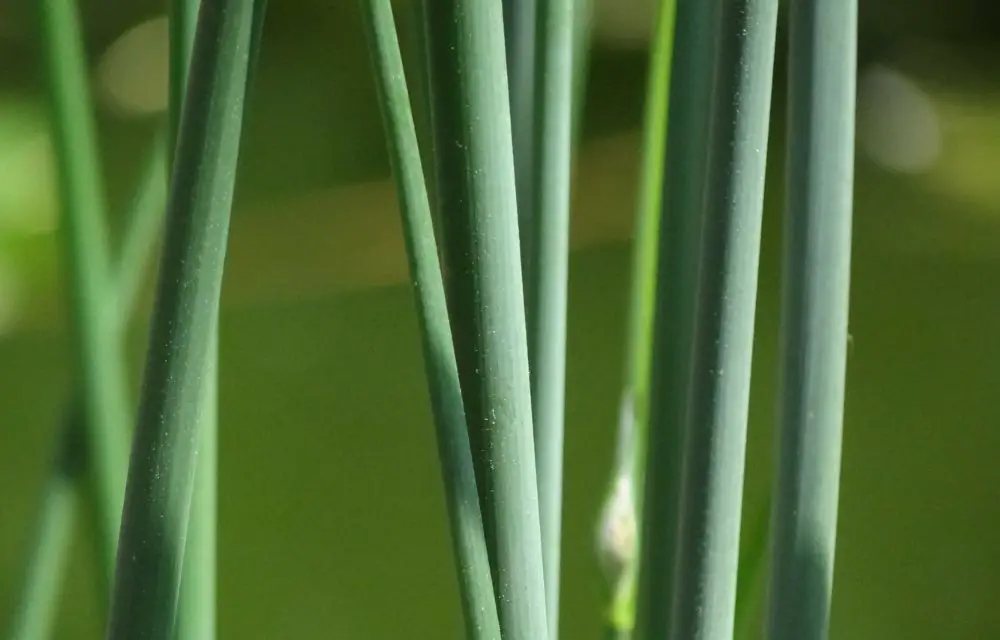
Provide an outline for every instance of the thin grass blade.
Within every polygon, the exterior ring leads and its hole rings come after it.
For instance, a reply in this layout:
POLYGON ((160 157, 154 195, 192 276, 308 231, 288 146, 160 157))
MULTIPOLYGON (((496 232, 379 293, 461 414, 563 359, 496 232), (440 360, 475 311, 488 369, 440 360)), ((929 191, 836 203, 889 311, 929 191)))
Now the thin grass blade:
POLYGON ((499 3, 476 0, 426 0, 425 13, 429 54, 438 204, 444 232, 450 311, 463 396, 477 467, 480 494, 488 545, 493 526, 495 594, 504 639, 546 640, 547 626, 532 423, 532 417, 510 117, 501 8, 499 3))
POLYGON ((167 191, 168 149, 166 131, 158 130, 154 135, 149 155, 127 218, 128 227, 124 236, 116 266, 114 291, 118 299, 120 321, 124 329, 133 313, 141 294, 150 263, 161 235, 167 191))
POLYGON ((659 226, 661 214, 662 183, 665 152, 675 9, 675 0, 659 0, 648 71, 638 198, 633 239, 629 316, 624 377, 625 383, 619 418, 616 459, 599 529, 599 548, 610 585, 610 603, 606 614, 607 636, 626 638, 633 632, 635 619, 641 511, 648 424, 649 389, 651 369, 659 226))
MULTIPOLYGON (((181 581, 180 599, 175 635, 178 640, 197 638, 207 640, 215 637, 216 539, 218 404, 217 398, 218 378, 218 326, 212 329, 212 340, 209 350, 209 362, 206 368, 203 412, 200 418, 200 441, 181 581)), ((172 0, 169 7, 169 65, 168 110, 170 165, 173 165, 181 116, 197 25, 200 0, 172 0)))
POLYGON ((767 634, 770 639, 818 640, 828 636, 836 534, 845 386, 851 243, 858 6, 856 0, 795 0, 789 7, 789 131, 782 324, 781 389, 778 464, 772 522, 772 556, 767 634))
MULTIPOLYGON (((56 455, 50 470, 40 510, 16 615, 8 637, 23 640, 41 639, 50 637, 60 591, 62 573, 72 540, 71 532, 77 521, 80 485, 93 470, 85 448, 86 429, 82 395, 80 390, 67 409, 56 455)), ((150 255, 162 215, 165 193, 163 136, 157 133, 128 216, 129 228, 126 234, 125 247, 116 267, 114 291, 119 302, 118 331, 120 340, 138 297, 142 273, 150 255)), ((107 575, 112 575, 114 566, 108 566, 107 575)))
POLYGON ((633 424, 622 424, 619 428, 633 430, 632 435, 622 440, 629 447, 631 455, 625 459, 636 489, 640 508, 649 412, 649 390, 653 352, 653 324, 656 295, 656 278, 659 232, 663 198, 663 182, 676 8, 675 0, 660 0, 647 80, 647 94, 644 121, 641 169, 633 245, 628 339, 625 370, 626 388, 624 401, 631 409, 627 414, 633 424))
POLYGON ((204 0, 200 8, 189 80, 179 132, 167 211, 167 227, 132 459, 130 465, 109 634, 111 640, 141 638, 171 639, 174 634, 184 549, 194 483, 200 422, 205 406, 206 376, 211 373, 211 360, 241 132, 256 3, 227 0, 204 0))
POLYGON ((693 350, 693 377, 691 407, 685 427, 681 507, 671 637, 680 640, 731 640, 734 634, 744 470, 765 175, 778 0, 710 0, 718 4, 711 135, 704 224, 702 229, 693 350))
POLYGON ((78 10, 73 0, 41 0, 37 3, 51 103, 62 204, 61 233, 65 247, 74 343, 76 375, 82 386, 81 400, 91 469, 90 479, 95 500, 100 551, 99 565, 104 573, 106 585, 110 585, 123 499, 128 440, 129 406, 122 347, 118 335, 115 301, 110 293, 110 262, 105 214, 106 204, 91 104, 86 59, 78 10))
POLYGON ((658 245, 649 424, 646 446, 637 604, 637 625, 639 637, 654 640, 669 636, 677 543, 682 432, 690 408, 692 373, 690 358, 695 322, 695 296, 701 223, 707 172, 709 133, 709 111, 715 43, 716 3, 702 0, 677 0, 669 99, 670 124, 666 134, 666 156, 662 183, 662 208, 658 245))
POLYGON ((461 75, 465 60, 459 64, 454 47, 454 13, 459 0, 420 0, 423 25, 423 43, 426 49, 425 93, 430 102, 429 109, 433 163, 428 174, 434 178, 428 192, 433 196, 434 214, 439 227, 441 260, 449 314, 475 472, 495 596, 499 597, 499 584, 493 478, 484 423, 484 403, 478 392, 481 385, 472 378, 479 370, 476 352, 476 340, 474 318, 475 300, 466 285, 472 253, 467 236, 470 231, 464 214, 455 212, 471 205, 467 203, 468 189, 463 171, 468 163, 463 143, 469 119, 455 99, 463 90, 461 75))
MULTIPOLYGON (((516 175, 519 182, 530 183, 526 196, 530 198, 520 212, 523 268, 534 435, 549 635, 552 640, 558 637, 565 397, 567 303, 568 294, 570 198, 573 143, 574 43, 573 0, 537 0, 536 6, 533 86, 530 116, 534 122, 530 137, 522 141, 531 157, 530 173, 516 175)), ((515 138, 515 155, 519 147, 515 138)))
POLYGON ((82 480, 85 454, 83 439, 85 435, 79 402, 74 399, 73 410, 67 412, 67 423, 62 430, 50 473, 46 483, 31 553, 19 602, 7 637, 11 640, 45 640, 51 637, 56 618, 62 580, 69 555, 73 528, 77 516, 79 497, 79 484, 82 480))
POLYGON ((176 147, 185 93, 188 85, 188 78, 198 19, 198 11, 202 0, 169 0, 169 65, 168 88, 168 139, 170 143, 171 166, 176 147))
POLYGON ((504 32, 510 103, 511 125, 516 180, 523 276, 527 281, 532 279, 528 249, 534 202, 533 190, 535 186, 533 165, 535 161, 535 128, 538 124, 535 116, 536 66, 537 52, 540 48, 538 40, 538 6, 542 0, 503 0, 504 32))
POLYGON ((466 422, 430 206, 425 185, 420 152, 408 94, 390 0, 361 0, 362 8, 372 53, 393 171, 396 177, 406 245, 422 337, 425 363, 437 433, 437 440, 463 607, 467 638, 478 640, 500 639, 500 631, 466 422))

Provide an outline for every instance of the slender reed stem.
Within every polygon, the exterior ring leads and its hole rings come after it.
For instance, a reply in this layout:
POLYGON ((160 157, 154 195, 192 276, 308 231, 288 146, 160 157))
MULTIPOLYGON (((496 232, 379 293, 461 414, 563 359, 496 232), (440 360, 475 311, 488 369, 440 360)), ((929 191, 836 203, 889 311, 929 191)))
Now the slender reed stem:
POLYGON ((661 186, 663 194, 657 265, 649 423, 646 448, 637 604, 637 625, 640 638, 657 639, 668 637, 673 588, 679 500, 682 430, 689 411, 692 369, 690 360, 695 314, 695 297, 700 231, 706 179, 709 136, 709 111, 714 53, 715 3, 702 0, 678 0, 669 95, 670 124, 666 136, 666 158, 661 186))
POLYGON ((619 428, 632 430, 633 434, 622 442, 630 447, 631 455, 628 459, 638 502, 637 510, 641 511, 643 473, 649 414, 649 390, 653 349, 653 323, 656 295, 656 277, 659 231, 663 197, 663 183, 676 6, 675 0, 660 0, 655 35, 648 73, 641 169, 633 245, 628 339, 625 370, 626 388, 625 401, 631 405, 631 411, 624 415, 632 419, 632 424, 622 424, 619 428))
POLYGON ((79 494, 78 485, 83 471, 84 445, 82 441, 84 434, 80 410, 67 411, 67 423, 61 431, 56 453, 44 492, 31 554, 19 605, 15 612, 8 636, 11 640, 43 640, 51 637, 56 615, 62 577, 69 553, 74 521, 77 515, 79 494))
POLYGON ((188 77, 198 19, 198 11, 202 0, 170 0, 169 9, 169 55, 168 118, 168 138, 170 146, 170 163, 172 167, 176 147, 185 93, 188 83, 188 77))
MULTIPOLYGON (((87 459, 84 441, 86 430, 81 394, 79 390, 67 410, 60 436, 59 452, 52 463, 36 525, 37 534, 34 538, 16 616, 9 637, 21 640, 39 640, 50 637, 59 594, 59 582, 72 539, 71 532, 76 522, 79 496, 77 485, 91 469, 93 462, 87 459)), ((152 254, 153 245, 162 215, 165 192, 163 134, 157 133, 128 218, 129 224, 121 257, 115 267, 116 288, 119 310, 117 330, 120 341, 137 300, 146 263, 152 254)), ((113 574, 113 565, 106 568, 108 577, 113 574)))
POLYGON ((437 439, 454 551, 459 569, 458 573, 467 637, 475 640, 500 639, 500 629, 465 416, 430 206, 425 185, 420 153, 406 85, 390 0, 362 0, 363 13, 370 43, 392 166, 396 179, 406 245, 423 343, 423 350, 437 433, 437 439))
POLYGON ((128 226, 122 242, 116 267, 114 292, 117 296, 122 330, 126 327, 139 300, 154 250, 161 236, 167 187, 168 146, 165 132, 159 129, 155 134, 144 171, 127 219, 128 226))
POLYGON ((651 369, 658 243, 666 137, 675 8, 675 0, 660 0, 648 71, 638 202, 633 241, 628 338, 624 376, 625 386, 618 426, 619 430, 615 465, 602 517, 600 547, 605 554, 615 556, 604 558, 605 564, 613 569, 608 575, 612 598, 607 613, 608 634, 629 638, 634 627, 638 569, 637 565, 642 503, 643 477, 648 429, 648 404, 651 369))
POLYGON ((461 91, 461 68, 453 64, 457 59, 451 43, 455 36, 451 31, 453 19, 448 14, 457 10, 452 5, 461 0, 420 0, 423 25, 423 43, 426 48, 425 93, 429 100, 433 163, 428 174, 434 178, 428 192, 433 196, 434 211, 441 239, 441 262, 454 344, 482 515, 486 543, 495 595, 499 597, 498 565, 493 480, 486 433, 482 426, 486 414, 472 377, 478 370, 475 343, 475 327, 472 315, 474 301, 462 288, 463 272, 471 259, 467 237, 467 225, 453 211, 465 205, 464 175, 460 173, 466 162, 464 149, 459 148, 464 137, 463 114, 450 98, 461 91), (453 171, 452 175, 442 175, 441 171, 453 171), (461 175, 461 186, 453 181, 461 175))
POLYGON ((188 86, 181 120, 167 211, 167 227, 137 426, 130 465, 108 638, 112 640, 138 638, 170 639, 174 631, 187 526, 190 512, 202 416, 205 408, 206 375, 211 374, 211 361, 242 124, 256 3, 227 0, 203 0, 199 16, 188 86))
POLYGON ((817 640, 827 637, 833 579, 845 386, 850 267, 858 1, 854 0, 796 0, 790 4, 789 103, 789 135, 785 237, 781 378, 782 399, 779 426, 778 468, 772 519, 772 554, 768 625, 769 639, 817 640))
POLYGON ((671 637, 680 640, 729 640, 733 638, 738 576, 743 484, 763 199, 778 0, 711 0, 718 5, 710 151, 698 280, 694 339, 692 399, 685 427, 681 507, 671 637))
POLYGON ((441 210, 449 276, 449 300, 458 367, 474 455, 478 459, 477 478, 481 499, 489 545, 490 525, 494 526, 496 598, 504 639, 545 640, 548 636, 532 425, 532 417, 511 131, 501 9, 499 3, 476 0, 426 0, 425 11, 429 52, 438 203, 441 210))
POLYGON ((513 144, 523 273, 526 282, 531 279, 531 269, 527 253, 534 205, 533 190, 535 186, 533 164, 535 160, 535 128, 538 124, 535 116, 536 66, 536 50, 540 49, 536 35, 538 29, 537 20, 540 0, 503 0, 504 25, 506 60, 509 83, 512 140, 513 144))
POLYGON ((573 101, 574 97, 574 29, 572 0, 537 0, 536 38, 533 107, 534 124, 530 144, 532 173, 525 178, 531 181, 529 209, 520 218, 528 224, 521 234, 525 285, 532 408, 546 595, 546 610, 549 621, 549 638, 558 638, 565 395, 567 302, 569 269, 569 239, 573 101))
POLYGON ((217 508, 218 424, 218 327, 217 322, 209 348, 209 359, 204 384, 204 407, 200 419, 201 429, 194 489, 184 557, 178 616, 175 637, 179 640, 210 640, 216 636, 217 508))
MULTIPOLYGON (((215 637, 216 623, 215 605, 216 595, 216 535, 218 404, 217 398, 218 376, 218 326, 213 328, 205 381, 205 399, 199 427, 201 435, 182 574, 179 608, 175 635, 178 640, 197 638, 207 640, 215 637)), ((168 107, 170 166, 173 162, 197 24, 200 0, 173 0, 169 6, 170 44, 168 107)))
MULTIPOLYGON (((78 11, 73 0, 39 0, 37 4, 50 94, 62 201, 62 234, 66 250, 73 332, 76 350, 76 375, 82 386, 81 401, 97 516, 98 538, 100 542, 99 565, 103 571, 113 566, 123 498, 128 431, 129 407, 123 356, 114 301, 109 294, 110 263, 105 215, 106 206, 90 98, 86 60, 78 11)), ((105 573, 106 585, 110 583, 110 573, 105 573)))

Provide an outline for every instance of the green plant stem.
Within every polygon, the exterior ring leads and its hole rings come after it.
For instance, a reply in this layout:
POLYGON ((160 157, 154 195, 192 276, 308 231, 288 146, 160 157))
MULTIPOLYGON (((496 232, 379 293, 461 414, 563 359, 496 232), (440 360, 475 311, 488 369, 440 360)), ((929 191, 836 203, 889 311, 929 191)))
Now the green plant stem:
POLYGON ((674 0, 660 0, 655 35, 648 74, 641 168, 633 245, 628 339, 625 370, 626 400, 633 408, 626 414, 633 419, 633 425, 621 425, 621 428, 632 430, 632 436, 622 441, 632 448, 631 462, 635 489, 637 493, 637 510, 641 511, 645 446, 648 430, 649 398, 653 337, 653 320, 656 296, 656 275, 658 252, 658 238, 662 206, 664 169, 676 5, 674 0))
POLYGON ((51 637, 56 618, 61 581, 69 553, 74 521, 77 515, 78 493, 73 480, 60 473, 51 473, 47 481, 37 525, 38 530, 29 561, 30 568, 25 580, 20 602, 8 635, 11 640, 39 640, 51 637))
MULTIPOLYGON (((203 412, 200 417, 200 440, 182 573, 179 608, 175 635, 178 640, 197 638, 207 640, 216 637, 216 536, 218 403, 217 398, 218 376, 218 324, 212 330, 212 340, 209 350, 209 362, 206 368, 203 412)), ((170 62, 168 107, 170 162, 172 167, 190 67, 190 62, 197 25, 200 0, 173 0, 170 4, 170 62)))
POLYGON ((172 165, 182 113, 185 91, 187 87, 191 56, 193 49, 198 19, 198 11, 202 0, 169 0, 169 38, 170 46, 168 98, 168 139, 170 143, 170 157, 172 165))
POLYGON ((652 640, 669 637, 678 518, 682 431, 689 410, 692 372, 690 358, 693 337, 699 240, 706 178, 709 135, 709 111, 714 53, 715 3, 701 0, 678 0, 669 95, 670 124, 666 136, 666 157, 662 183, 663 197, 658 246, 649 421, 644 479, 636 623, 640 637, 652 640))
POLYGON ((55 621, 62 577, 69 554, 74 521, 77 515, 79 495, 78 486, 83 471, 84 445, 82 441, 84 433, 79 405, 75 402, 72 410, 67 412, 67 423, 61 431, 55 457, 44 491, 32 549, 20 601, 8 634, 10 640, 41 640, 51 637, 55 621))
POLYGON ((396 179, 406 245, 423 343, 424 358, 436 427, 438 447, 455 556, 459 569, 458 573, 467 637, 475 640, 500 639, 500 629, 465 416, 430 206, 425 185, 420 152, 403 70, 402 58, 394 25, 391 0, 362 0, 363 13, 370 43, 392 166, 396 179))
POLYGON ((827 638, 833 577, 845 388, 850 268, 858 7, 856 0, 798 0, 791 4, 789 18, 789 130, 782 323, 781 402, 778 466, 772 521, 772 552, 768 623, 769 639, 815 640, 827 638))
POLYGON ((167 187, 168 155, 166 133, 159 129, 155 134, 143 174, 128 216, 128 226, 122 242, 116 269, 114 290, 118 300, 119 314, 122 330, 126 327, 140 297, 148 272, 151 257, 161 236, 167 187))
POLYGON ((508 93, 504 55, 502 14, 499 3, 476 0, 425 0, 429 56, 438 203, 441 210, 448 268, 450 312, 464 402, 473 448, 478 461, 477 478, 489 545, 490 525, 494 526, 496 600, 504 639, 545 640, 548 636, 532 425, 531 400, 508 93))
MULTIPOLYGON (((86 432, 82 393, 78 391, 67 411, 60 436, 59 453, 53 462, 44 492, 24 581, 16 616, 9 637, 21 640, 31 640, 49 638, 59 595, 59 582, 72 539, 71 532, 76 521, 79 497, 77 485, 91 470, 83 442, 86 432)), ((139 295, 140 286, 162 216, 165 194, 163 134, 157 133, 132 207, 122 253, 116 266, 117 295, 119 312, 117 329, 121 340, 139 295)), ((112 575, 114 568, 112 564, 106 570, 108 576, 112 575)))
POLYGON ((624 374, 625 383, 618 425, 616 456, 602 518, 621 518, 622 512, 632 519, 629 523, 601 521, 601 532, 615 531, 625 525, 633 532, 628 547, 602 546, 602 553, 612 552, 615 558, 603 558, 615 569, 608 575, 610 600, 606 615, 606 635, 629 638, 634 628, 638 570, 637 564, 642 504, 643 475, 648 427, 648 394, 652 355, 653 311, 655 302, 658 237, 661 208, 663 167, 666 145, 666 132, 675 9, 674 0, 660 0, 658 7, 647 78, 641 166, 633 240, 628 333, 624 374), (616 505, 624 494, 632 499, 628 505, 616 505), (626 495, 619 490, 622 482, 627 483, 630 490, 626 495))
POLYGON ((733 639, 738 575, 743 483, 766 160, 778 0, 710 0, 718 4, 711 133, 704 219, 701 241, 693 348, 693 377, 690 408, 685 426, 681 507, 671 637, 680 640, 729 640, 733 639))
POLYGON ((475 472, 495 596, 499 597, 498 565, 493 478, 490 462, 489 446, 483 424, 485 416, 483 402, 476 391, 478 383, 471 378, 478 372, 474 318, 474 299, 464 289, 465 270, 472 259, 467 237, 468 229, 464 211, 459 218, 452 212, 473 205, 464 203, 469 188, 465 185, 466 149, 457 148, 466 136, 468 118, 454 98, 463 92, 461 73, 466 63, 464 59, 458 65, 453 43, 458 37, 453 31, 454 13, 460 0, 420 0, 423 25, 423 41, 426 51, 425 91, 430 103, 429 108, 433 162, 428 173, 434 179, 428 191, 433 196, 434 212, 440 230, 442 268, 449 314, 475 472))
POLYGON ((130 464, 109 634, 111 640, 139 638, 170 639, 174 633, 186 533, 192 497, 202 414, 205 406, 206 375, 211 374, 211 361, 242 125, 256 3, 227 0, 203 0, 200 12, 167 209, 167 227, 132 458, 130 464))
POLYGON ((209 363, 206 368, 203 412, 200 417, 201 429, 195 479, 183 566, 178 617, 175 637, 179 640, 209 640, 216 636, 217 510, 218 425, 218 321, 209 347, 209 363))
MULTIPOLYGON (((651 370, 659 224, 661 215, 662 183, 665 153, 672 50, 674 36, 675 0, 660 0, 648 72, 638 200, 633 241, 628 338, 625 367, 625 389, 622 400, 624 410, 620 415, 617 459, 609 489, 608 501, 614 500, 617 485, 625 475, 631 487, 633 504, 628 506, 636 523, 641 522, 648 423, 649 389, 651 370)), ((642 530, 635 527, 635 547, 625 550, 621 572, 610 577, 611 597, 606 624, 620 635, 628 637, 634 628, 638 570, 637 562, 642 530)))
POLYGON ((535 147, 535 129, 538 124, 535 113, 537 83, 536 78, 536 50, 540 49, 537 36, 538 27, 537 23, 540 0, 503 0, 506 61, 510 95, 511 128, 514 157, 523 275, 526 283, 532 279, 528 250, 535 199, 533 193, 535 185, 533 165, 536 160, 535 147))
POLYGON ((558 637, 565 397, 567 303, 568 295, 570 199, 572 145, 574 23, 572 0, 537 0, 533 117, 534 121, 530 143, 532 173, 526 178, 532 182, 530 208, 520 218, 528 224, 521 236, 524 276, 535 449, 549 636, 553 640, 558 637))
MULTIPOLYGON (((82 385, 81 399, 91 473, 89 477, 95 498, 100 549, 98 566, 105 570, 113 566, 123 497, 128 431, 129 407, 122 346, 118 336, 114 299, 109 296, 110 264, 105 216, 106 206, 90 98, 86 59, 77 7, 71 0, 39 0, 37 4, 51 102, 62 203, 62 235, 66 250, 73 334, 76 350, 76 377, 82 385)), ((104 573, 106 586, 110 584, 110 573, 104 573)))

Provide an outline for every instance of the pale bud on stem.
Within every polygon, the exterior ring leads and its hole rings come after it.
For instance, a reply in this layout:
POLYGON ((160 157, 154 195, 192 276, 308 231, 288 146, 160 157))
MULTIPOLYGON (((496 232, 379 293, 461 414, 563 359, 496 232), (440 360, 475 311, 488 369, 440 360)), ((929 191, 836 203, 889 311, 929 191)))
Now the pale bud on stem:
POLYGON ((622 582, 633 568, 637 552, 637 524, 633 473, 634 465, 634 414, 631 398, 627 395, 623 400, 619 423, 616 467, 608 495, 602 508, 597 534, 597 551, 599 561, 612 589, 617 590, 622 582))

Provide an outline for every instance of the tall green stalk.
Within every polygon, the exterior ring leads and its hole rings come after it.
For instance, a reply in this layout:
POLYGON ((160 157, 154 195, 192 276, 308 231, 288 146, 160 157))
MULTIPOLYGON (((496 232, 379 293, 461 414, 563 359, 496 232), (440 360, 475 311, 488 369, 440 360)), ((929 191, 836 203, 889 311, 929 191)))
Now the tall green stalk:
MULTIPOLYGON (((100 556, 98 565, 103 570, 113 565, 123 497, 128 434, 129 406, 122 345, 119 339, 115 300, 110 294, 110 262, 105 214, 106 205, 90 97, 86 59, 77 7, 72 0, 38 0, 37 5, 49 88, 62 203, 61 233, 66 250, 66 260, 76 357, 76 378, 80 383, 90 474, 96 508, 100 556)), ((110 574, 105 574, 106 584, 110 584, 110 574)))
POLYGON ((634 445, 629 463, 633 465, 634 484, 641 507, 645 445, 648 430, 649 390, 653 352, 653 324, 656 294, 656 276, 659 232, 663 199, 663 183, 676 9, 675 0, 660 0, 648 74, 641 167, 633 244, 628 338, 625 373, 626 385, 626 403, 631 405, 632 425, 620 427, 634 430, 629 442, 634 445))
POLYGON ((539 36, 538 14, 542 0, 503 0, 505 45, 510 104, 511 124, 515 171, 523 272, 526 282, 531 279, 531 269, 527 252, 530 241, 530 232, 534 205, 535 171, 533 165, 536 159, 536 128, 538 124, 535 114, 537 83, 536 79, 538 54, 541 50, 539 36))
POLYGON ((509 105, 500 3, 477 0, 425 0, 438 196, 448 269, 450 311, 464 403, 473 445, 483 447, 472 454, 478 458, 477 478, 484 511, 484 520, 494 527, 496 600, 504 639, 544 640, 548 636, 532 425, 532 415, 509 105))
POLYGON ((126 218, 128 226, 122 240, 116 265, 113 290, 116 297, 121 332, 124 333, 140 299, 153 257, 161 236, 167 192, 167 176, 169 163, 167 137, 164 129, 158 129, 154 134, 147 161, 132 203, 126 218))
POLYGON ((200 11, 171 184, 167 213, 167 228, 132 459, 130 465, 109 634, 111 640, 142 637, 169 640, 174 632, 186 535, 192 497, 202 414, 205 408, 206 376, 212 373, 211 361, 242 125, 256 3, 227 0, 204 0, 200 11))
POLYGON ((529 207, 519 218, 527 225, 521 234, 531 385, 532 409, 546 595, 546 609, 549 620, 549 638, 558 638, 565 397, 567 302, 568 294, 570 201, 574 90, 574 29, 572 0, 537 0, 533 115, 534 123, 530 145, 532 173, 524 178, 531 181, 529 207))
MULTIPOLYGON (((79 483, 87 476, 89 481, 97 518, 102 594, 110 592, 120 506, 108 507, 107 489, 112 479, 102 472, 94 451, 109 449, 95 444, 95 430, 88 426, 92 417, 88 414, 85 389, 81 389, 74 397, 67 414, 55 459, 44 491, 32 549, 18 606, 8 636, 22 640, 48 639, 55 619, 62 576, 77 516, 79 483), (110 518, 116 519, 115 529, 104 532, 110 518)), ((103 212, 99 212, 102 186, 96 169, 99 165, 88 96, 66 98, 88 85, 80 22, 73 4, 59 3, 41 6, 43 40, 47 45, 48 65, 57 122, 57 142, 60 154, 73 152, 77 157, 75 164, 62 157, 61 173, 72 172, 76 178, 64 177, 64 183, 72 184, 72 193, 85 194, 77 204, 63 207, 66 215, 82 211, 86 216, 78 223, 99 237, 105 238, 103 212), (72 131, 68 140, 61 139, 63 132, 72 131), (93 159, 81 165, 84 157, 93 159)), ((143 274, 157 234, 165 193, 163 136, 157 132, 128 217, 129 225, 118 262, 102 284, 96 267, 107 260, 106 240, 76 249, 85 252, 89 266, 78 272, 76 259, 70 261, 71 274, 88 282, 83 302, 99 299, 111 318, 100 317, 109 325, 100 329, 113 332, 120 358, 126 326, 138 297, 143 274)), ((119 473, 124 474, 124 443, 119 473)), ((110 391, 114 392, 115 381, 109 380, 110 391)), ((116 446, 113 439, 107 443, 113 450, 116 446)), ((127 438, 126 424, 120 437, 127 438)))
POLYGON ((362 8, 371 48, 393 172, 396 177, 406 245, 422 337, 425 364, 437 432, 437 440, 454 551, 456 557, 467 637, 475 640, 500 639, 500 629, 465 416, 432 217, 424 179, 420 153, 406 85, 390 0, 362 0, 362 8))
POLYGON ((780 430, 777 479, 774 496, 768 637, 774 639, 817 640, 828 636, 836 534, 846 362, 850 268, 857 40, 857 0, 796 0, 790 5, 789 100, 789 132, 784 269, 780 430))
POLYGON ((682 433, 691 403, 692 368, 690 360, 695 318, 695 296, 700 234, 707 170, 709 135, 709 112, 715 44, 716 3, 699 0, 678 0, 669 95, 670 125, 666 135, 666 157, 662 183, 663 196, 657 265, 649 423, 646 445, 636 622, 640 638, 659 639, 669 635, 678 521, 682 433))
MULTIPOLYGON (((8 637, 19 640, 41 640, 51 636, 63 573, 72 540, 71 532, 77 519, 80 484, 92 469, 93 461, 89 459, 84 441, 86 429, 81 397, 82 392, 78 391, 67 410, 57 449, 45 487, 20 599, 8 637)), ((118 301, 117 331, 119 340, 123 340, 128 321, 139 297, 140 286, 154 243, 162 216, 165 193, 163 136, 159 131, 155 137, 127 219, 129 223, 120 256, 115 267, 113 292, 118 301)), ((115 567, 111 564, 103 575, 112 576, 115 567)))
POLYGON ((692 353, 693 375, 690 410, 686 416, 677 574, 671 620, 671 637, 680 640, 732 640, 734 633, 744 469, 767 147, 778 0, 711 0, 718 4, 711 132, 704 224, 701 237, 694 338, 692 353))
MULTIPOLYGON (((84 447, 81 441, 84 432, 80 410, 72 410, 67 413, 67 423, 61 431, 52 468, 45 486, 26 577, 20 600, 7 636, 11 640, 43 640, 51 637, 56 617, 61 584, 72 540, 73 525, 77 515, 80 482, 83 469, 84 447)), ((75 403, 72 409, 79 409, 75 403)))
MULTIPOLYGON (((183 640, 194 638, 209 640, 215 637, 217 472, 218 408, 218 325, 214 329, 205 382, 205 397, 200 429, 201 436, 182 575, 176 638, 183 640)), ((169 27, 170 45, 168 107, 170 167, 173 162, 197 24, 200 0, 173 0, 170 4, 169 27)))
POLYGON ((627 638, 634 628, 638 569, 637 564, 641 514, 648 420, 649 389, 651 370, 659 224, 661 215, 662 183, 665 152, 675 12, 675 0, 659 0, 648 71, 638 198, 633 239, 628 335, 624 376, 625 382, 620 418, 616 460, 601 522, 601 552, 610 571, 611 602, 607 614, 608 636, 627 638))

